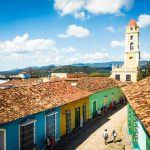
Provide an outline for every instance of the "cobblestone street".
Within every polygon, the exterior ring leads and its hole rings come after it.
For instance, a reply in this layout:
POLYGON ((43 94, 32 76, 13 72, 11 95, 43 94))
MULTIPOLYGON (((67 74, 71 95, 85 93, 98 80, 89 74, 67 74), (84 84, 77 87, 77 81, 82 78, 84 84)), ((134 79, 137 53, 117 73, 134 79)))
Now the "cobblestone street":
POLYGON ((75 149, 80 150, 123 150, 124 148, 124 146, 122 140, 122 128, 124 123, 125 123, 127 116, 127 108, 126 106, 118 108, 116 111, 113 111, 108 114, 104 117, 100 119, 101 118, 96 118, 89 120, 87 124, 81 129, 82 128, 75 129, 72 133, 68 135, 63 137, 60 141, 54 148, 54 149, 59 150, 71 150, 75 149), (102 134, 104 129, 108 129, 109 137, 108 143, 106 146, 104 143, 102 134), (118 134, 118 136, 116 140, 116 143, 113 143, 112 140, 111 133, 114 128, 115 128, 118 134))

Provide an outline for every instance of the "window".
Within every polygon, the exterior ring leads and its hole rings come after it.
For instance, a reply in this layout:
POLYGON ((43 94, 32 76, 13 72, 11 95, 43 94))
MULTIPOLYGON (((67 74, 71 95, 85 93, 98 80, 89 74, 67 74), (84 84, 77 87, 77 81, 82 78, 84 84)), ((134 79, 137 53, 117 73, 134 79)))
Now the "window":
POLYGON ((131 81, 131 75, 126 75, 126 81, 131 81))
POLYGON ((51 114, 53 113, 46 115, 46 140, 48 136, 53 137, 56 139, 56 113, 51 114))
POLYGON ((32 150, 33 146, 34 148, 35 140, 35 121, 28 121, 24 123, 25 124, 20 125, 20 150, 32 150))
POLYGON ((130 30, 133 30, 133 27, 131 27, 130 30))
POLYGON ((130 40, 133 40, 133 35, 131 35, 130 38, 130 40))
POLYGON ((71 127, 71 112, 67 110, 66 113, 66 132, 67 134, 71 132, 72 128, 71 127))
POLYGON ((116 74, 115 77, 115 79, 120 81, 120 75, 116 74))
POLYGON ((5 148, 6 144, 6 142, 5 144, 6 140, 6 133, 4 132, 7 132, 3 129, 0 129, 0 150, 6 150, 6 146, 5 148))
POLYGON ((129 56, 129 59, 133 59, 132 55, 130 58, 129 56))
POLYGON ((87 115, 86 108, 86 104, 83 104, 83 121, 86 122, 87 120, 87 115))
POLYGON ((134 44, 132 42, 130 45, 130 50, 133 50, 134 48, 134 44))

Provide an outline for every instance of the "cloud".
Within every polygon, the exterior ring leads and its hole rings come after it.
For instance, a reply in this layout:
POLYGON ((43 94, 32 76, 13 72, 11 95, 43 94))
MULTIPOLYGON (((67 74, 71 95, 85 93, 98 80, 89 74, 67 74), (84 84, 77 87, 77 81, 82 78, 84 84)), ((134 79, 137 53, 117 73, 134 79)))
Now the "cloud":
POLYGON ((84 6, 85 2, 82 0, 55 0, 54 7, 56 10, 60 11, 61 15, 71 14, 78 13, 76 12, 80 11, 80 9, 84 6))
POLYGON ((133 5, 134 1, 135 0, 55 0, 54 5, 54 7, 62 16, 67 15, 71 15, 76 16, 76 14, 80 14, 82 11, 82 17, 75 17, 82 19, 84 17, 85 19, 86 13, 87 13, 99 15, 100 14, 115 14, 119 16, 123 14, 121 11, 123 9, 127 11, 131 9, 133 5), (84 15, 83 13, 84 11, 84 15))
POLYGON ((77 53, 72 57, 68 58, 65 62, 68 64, 69 62, 69 64, 73 63, 82 62, 86 63, 99 62, 107 60, 109 57, 108 53, 94 52, 96 53, 84 53, 86 54, 77 53))
POLYGON ((110 44, 111 47, 113 48, 124 47, 125 45, 124 41, 112 41, 110 44))
POLYGON ((115 31, 115 29, 111 26, 109 26, 105 29, 108 31, 114 33, 115 31))
POLYGON ((63 51, 70 52, 75 52, 77 50, 73 47, 68 47, 70 48, 64 48, 60 49, 63 51))
POLYGON ((35 40, 29 39, 29 35, 26 33, 22 36, 17 36, 11 41, 0 42, 0 53, 27 53, 33 51, 41 51, 48 50, 52 47, 54 46, 55 42, 54 40, 50 39, 33 39, 35 40))
POLYGON ((143 14, 139 16, 138 21, 138 25, 142 28, 149 26, 150 26, 150 15, 144 14, 143 14))
POLYGON ((62 61, 63 63, 66 58, 67 60, 68 55, 74 53, 76 50, 77 49, 72 46, 63 48, 64 47, 57 47, 56 42, 52 39, 30 39, 29 34, 25 33, 27 34, 25 34, 21 36, 16 36, 14 39, 5 41, 0 41, 0 59, 2 63, 0 63, 0 70, 4 70, 17 68, 21 68, 29 66, 39 66, 53 64, 62 64, 62 61))
POLYGON ((80 38, 86 37, 90 35, 90 31, 87 29, 81 26, 78 26, 74 24, 72 25, 70 25, 67 29, 65 34, 59 34, 58 37, 63 38, 73 37, 80 38))

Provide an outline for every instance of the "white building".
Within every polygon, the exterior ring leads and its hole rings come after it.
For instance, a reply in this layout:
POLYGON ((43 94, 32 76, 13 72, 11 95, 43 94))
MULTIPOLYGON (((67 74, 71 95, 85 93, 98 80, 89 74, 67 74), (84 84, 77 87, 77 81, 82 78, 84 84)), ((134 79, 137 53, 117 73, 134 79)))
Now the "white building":
POLYGON ((124 60, 124 64, 121 66, 112 66, 112 72, 111 77, 121 81, 124 82, 136 82, 137 80, 138 69, 139 67, 140 58, 139 41, 139 27, 136 22, 135 20, 131 20, 126 28, 125 39, 125 43, 124 60))

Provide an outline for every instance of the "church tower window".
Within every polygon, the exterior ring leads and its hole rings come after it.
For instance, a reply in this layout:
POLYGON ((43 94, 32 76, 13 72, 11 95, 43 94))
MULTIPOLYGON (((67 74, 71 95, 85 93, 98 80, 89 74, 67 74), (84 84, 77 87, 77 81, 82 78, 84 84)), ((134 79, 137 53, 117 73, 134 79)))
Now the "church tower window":
POLYGON ((130 46, 130 50, 133 50, 134 48, 134 43, 131 43, 130 46))
POLYGON ((133 40, 133 35, 131 35, 130 38, 130 40, 133 40))

